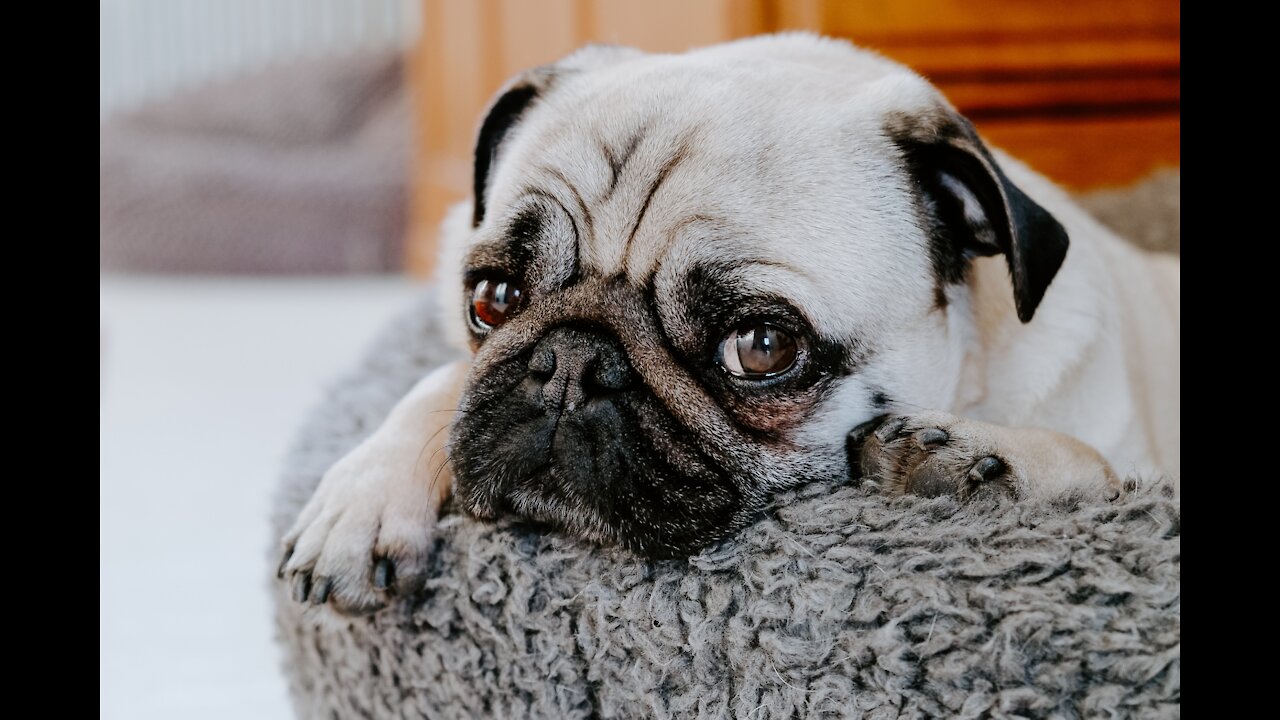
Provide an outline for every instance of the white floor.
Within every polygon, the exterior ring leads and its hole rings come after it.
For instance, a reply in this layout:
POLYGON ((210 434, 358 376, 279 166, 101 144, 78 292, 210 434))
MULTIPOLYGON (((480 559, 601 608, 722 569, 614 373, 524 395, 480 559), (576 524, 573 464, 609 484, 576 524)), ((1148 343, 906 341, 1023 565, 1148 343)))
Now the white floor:
POLYGON ((286 718, 290 710, 273 641, 266 587, 269 502, 286 447, 302 416, 318 399, 325 384, 351 365, 377 330, 412 301, 422 288, 402 279, 243 280, 104 278, 101 283, 100 535, 100 691, 102 719, 286 718))

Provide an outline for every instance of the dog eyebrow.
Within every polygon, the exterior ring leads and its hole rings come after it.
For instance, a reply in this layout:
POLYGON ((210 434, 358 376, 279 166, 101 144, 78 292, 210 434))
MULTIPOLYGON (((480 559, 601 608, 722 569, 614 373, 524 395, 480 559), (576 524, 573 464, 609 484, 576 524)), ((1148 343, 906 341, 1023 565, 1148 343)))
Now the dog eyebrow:
MULTIPOLYGON (((533 185, 524 187, 512 204, 513 212, 502 222, 497 234, 473 245, 467 253, 466 264, 470 267, 483 266, 517 275, 539 266, 538 259, 543 253, 538 238, 543 234, 551 208, 557 209, 569 222, 573 236, 573 248, 568 271, 571 278, 578 273, 578 251, 581 241, 578 219, 570 212, 557 194, 533 185)), ((544 257, 542 261, 554 264, 557 258, 544 257)))
POLYGON ((766 297, 776 299, 780 298, 773 290, 745 285, 741 280, 742 273, 752 268, 771 268, 783 270, 805 279, 812 276, 786 263, 765 258, 745 257, 736 262, 712 261, 695 261, 684 273, 684 279, 696 279, 697 289, 710 295, 722 298, 731 297, 741 300, 754 300, 766 297))
POLYGON ((746 261, 736 267, 739 270, 753 266, 757 266, 774 268, 786 270, 799 276, 808 279, 812 279, 812 275, 808 272, 783 261, 777 260, 755 258, 746 261))
MULTIPOLYGON (((469 267, 483 266, 487 269, 499 269, 514 275, 524 268, 531 266, 537 252, 536 236, 542 233, 543 215, 536 207, 530 206, 521 209, 503 222, 498 236, 475 245, 468 250, 465 264, 469 267)), ((530 196, 544 197, 549 201, 554 199, 542 194, 526 193, 530 196)))

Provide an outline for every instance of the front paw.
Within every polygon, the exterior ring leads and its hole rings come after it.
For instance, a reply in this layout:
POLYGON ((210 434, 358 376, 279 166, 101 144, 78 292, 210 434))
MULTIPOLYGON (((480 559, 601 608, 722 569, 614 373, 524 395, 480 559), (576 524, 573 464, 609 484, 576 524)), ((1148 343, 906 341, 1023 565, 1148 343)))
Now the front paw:
POLYGON ((892 494, 910 494, 926 497, 949 495, 965 498, 988 493, 1019 496, 1025 487, 1025 479, 997 445, 997 440, 985 425, 939 412, 927 412, 915 415, 895 415, 877 419, 856 428, 849 437, 850 465, 859 471, 864 481, 892 494))
POLYGON ((867 482, 894 494, 908 493, 928 497, 953 495, 964 499, 979 495, 1029 496, 1056 497, 1069 492, 1116 500, 1122 493, 1122 484, 1106 460, 1094 448, 1071 436, 1045 429, 1001 426, 939 412, 924 412, 910 415, 886 416, 860 426, 850 433, 848 445, 850 463, 867 482))
POLYGON ((336 464, 324 477, 317 490, 281 543, 284 547, 277 576, 288 584, 293 600, 318 606, 325 605, 344 615, 364 615, 386 606, 392 599, 413 593, 421 586, 430 558, 432 532, 441 500, 438 484, 452 482, 446 470, 436 472, 434 485, 379 454, 376 448, 360 448, 336 464))

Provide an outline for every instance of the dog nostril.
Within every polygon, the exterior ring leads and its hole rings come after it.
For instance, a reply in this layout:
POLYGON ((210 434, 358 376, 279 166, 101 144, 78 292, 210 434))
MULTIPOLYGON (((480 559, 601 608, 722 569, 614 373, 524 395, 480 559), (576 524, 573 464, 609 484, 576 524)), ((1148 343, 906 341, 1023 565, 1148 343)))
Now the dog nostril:
POLYGON ((621 347, 608 335, 571 328, 558 328, 550 331, 540 340, 526 360, 527 372, 522 384, 544 407, 570 410, 595 397, 604 396, 629 388, 634 382, 634 374, 621 347))
POLYGON ((550 349, 544 349, 534 352, 528 363, 528 368, 531 374, 541 377, 544 379, 551 377, 554 373, 556 368, 556 356, 550 349))
POLYGON ((595 361, 593 371, 589 376, 595 385, 602 389, 617 391, 625 389, 630 385, 633 379, 632 372, 629 366, 619 358, 606 358, 595 361))

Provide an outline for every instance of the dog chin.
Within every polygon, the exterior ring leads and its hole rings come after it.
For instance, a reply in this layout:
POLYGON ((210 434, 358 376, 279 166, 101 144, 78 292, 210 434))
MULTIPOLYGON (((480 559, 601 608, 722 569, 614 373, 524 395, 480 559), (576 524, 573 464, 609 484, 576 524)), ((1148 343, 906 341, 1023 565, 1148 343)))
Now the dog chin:
MULTIPOLYGON (((750 511, 736 490, 726 490, 724 485, 682 507, 667 500, 665 509, 650 513, 651 498, 638 497, 636 491, 667 494, 659 487, 672 481, 671 477, 649 473, 638 467, 620 468, 617 477, 593 476, 595 487, 583 482, 594 458, 550 451, 546 462, 535 469, 499 475, 472 472, 473 464, 464 461, 456 472, 458 501, 464 511, 484 521, 513 516, 598 544, 619 546, 632 553, 652 560, 687 557, 736 531, 750 511)), ((528 448, 508 465, 500 454, 488 453, 484 466, 513 466, 529 458, 528 448)))
POLYGON ((501 498, 495 516, 513 516, 600 544, 616 544, 627 545, 625 538, 618 537, 616 532, 589 498, 552 491, 557 485, 554 469, 548 468, 528 477, 517 480, 501 498))
POLYGON ((600 498, 588 498, 576 493, 557 492, 555 488, 562 487, 553 468, 547 467, 527 476, 511 479, 504 490, 498 491, 491 488, 482 488, 475 491, 458 493, 463 510, 479 519, 492 521, 502 517, 512 517, 601 545, 616 545, 641 555, 649 555, 642 538, 618 530, 595 504, 600 498))

